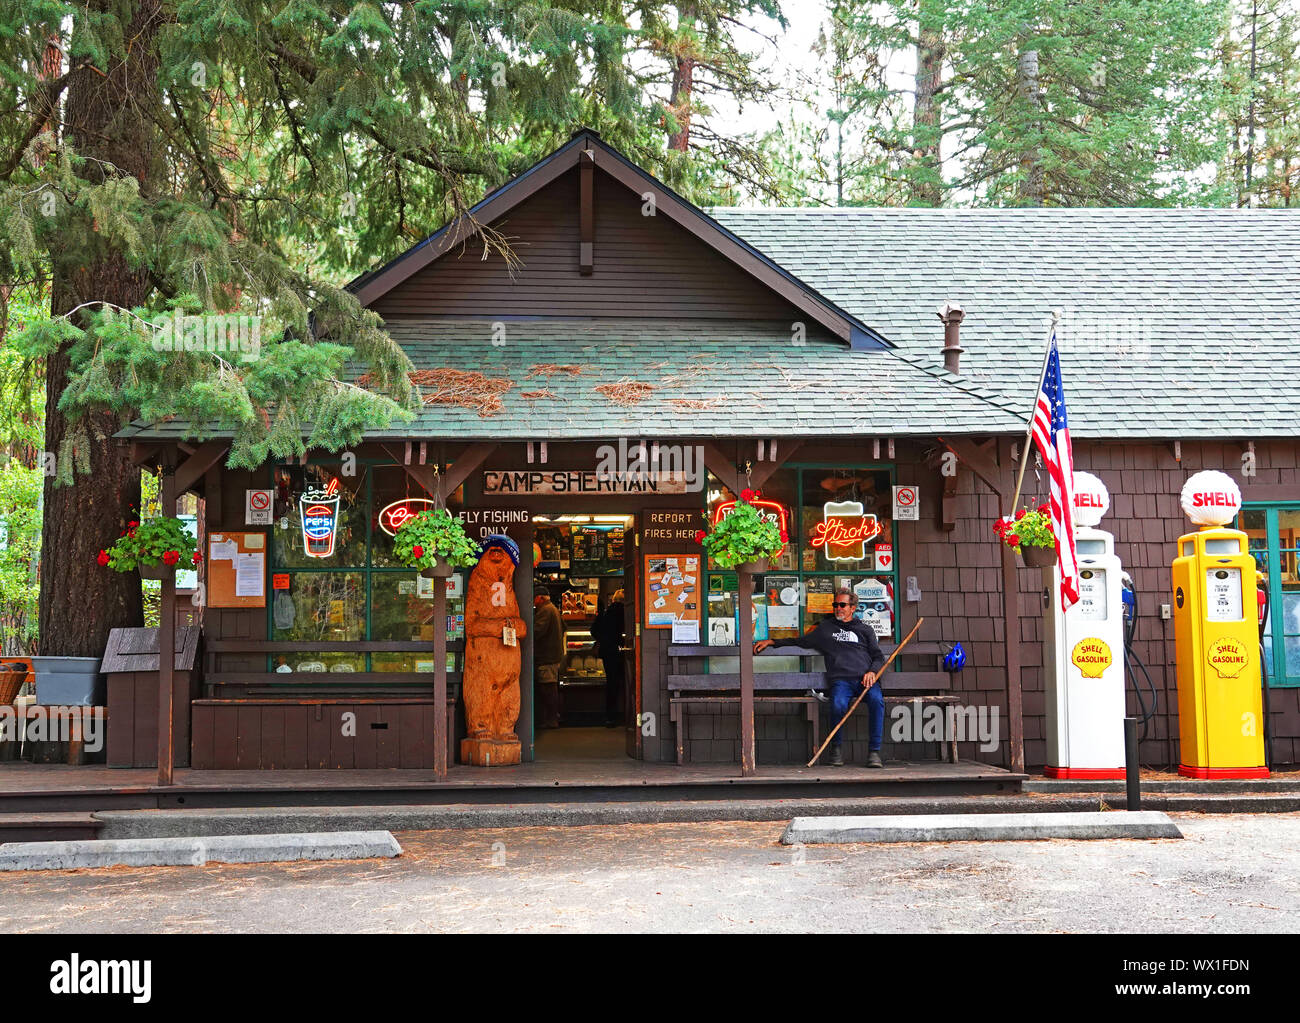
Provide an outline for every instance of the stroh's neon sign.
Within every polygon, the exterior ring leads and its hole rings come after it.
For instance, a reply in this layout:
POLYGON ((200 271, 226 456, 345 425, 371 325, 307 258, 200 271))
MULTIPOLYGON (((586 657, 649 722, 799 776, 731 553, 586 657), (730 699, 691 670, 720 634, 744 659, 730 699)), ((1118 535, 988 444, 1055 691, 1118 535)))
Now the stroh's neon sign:
POLYGON ((432 499, 419 498, 409 498, 391 503, 383 508, 379 514, 378 523, 382 531, 391 536, 395 536, 396 532, 405 522, 436 504, 432 499))
POLYGON ((860 502, 826 502, 823 507, 823 520, 815 525, 810 538, 811 547, 823 547, 826 559, 833 561, 861 561, 865 556, 865 543, 881 533, 883 529, 875 515, 864 514, 864 508, 860 502))
POLYGON ((339 483, 337 478, 332 478, 323 493, 304 492, 299 499, 304 555, 314 558, 327 558, 333 554, 337 529, 339 500, 339 483))

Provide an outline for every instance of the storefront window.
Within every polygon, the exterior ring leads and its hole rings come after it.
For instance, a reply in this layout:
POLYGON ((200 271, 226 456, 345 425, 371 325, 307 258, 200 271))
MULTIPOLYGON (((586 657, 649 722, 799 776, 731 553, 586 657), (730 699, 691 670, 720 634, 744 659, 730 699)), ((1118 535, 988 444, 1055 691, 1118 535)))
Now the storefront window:
MULTIPOLYGON (((893 555, 892 476, 888 469, 826 468, 808 466, 779 470, 762 488, 762 499, 774 502, 770 513, 787 521, 790 542, 783 557, 755 581, 755 638, 793 638, 801 634, 832 611, 832 595, 837 586, 849 585, 858 597, 857 617, 874 624, 880 637, 897 639, 894 598, 897 576, 893 555)), ((709 645, 734 645, 738 627, 737 574, 723 570, 710 560, 705 631, 709 645)), ((711 520, 735 498, 715 477, 709 476, 709 513, 711 520)))
POLYGON ((1264 664, 1271 687, 1300 686, 1300 507, 1293 505, 1257 505, 1244 508, 1237 525, 1248 535, 1248 549, 1255 559, 1258 570, 1265 574, 1269 607, 1264 627, 1263 642, 1264 664))
MULTIPOLYGON (((272 563, 289 586, 276 590, 269 611, 272 640, 303 642, 433 641, 433 585, 448 585, 448 641, 464 638, 463 573, 448 580, 424 579, 392 558, 393 535, 404 517, 433 506, 400 466, 355 465, 356 474, 343 476, 341 462, 283 466, 277 470, 275 521, 272 531, 272 563)), ((295 672, 328 671, 433 672, 432 653, 321 652, 275 656, 273 670, 295 672)))

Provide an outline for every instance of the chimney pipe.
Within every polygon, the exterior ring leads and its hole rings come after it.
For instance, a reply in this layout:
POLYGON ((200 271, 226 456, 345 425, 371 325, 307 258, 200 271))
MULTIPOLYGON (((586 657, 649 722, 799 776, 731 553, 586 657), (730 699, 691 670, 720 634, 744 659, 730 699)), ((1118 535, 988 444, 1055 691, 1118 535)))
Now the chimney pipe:
POLYGON ((964 318, 964 311, 960 305, 950 301, 937 310, 938 317, 944 325, 944 341, 943 352, 945 369, 954 374, 959 373, 961 353, 965 350, 960 346, 960 325, 964 318))

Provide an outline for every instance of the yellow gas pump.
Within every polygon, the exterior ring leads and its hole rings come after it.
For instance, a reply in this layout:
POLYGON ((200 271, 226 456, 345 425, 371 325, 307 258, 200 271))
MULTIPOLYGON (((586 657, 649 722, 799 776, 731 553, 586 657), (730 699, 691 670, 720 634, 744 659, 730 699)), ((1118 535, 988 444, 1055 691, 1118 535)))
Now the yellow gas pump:
POLYGON ((1225 526, 1241 511, 1241 494, 1236 482, 1220 471, 1195 473, 1184 485, 1181 497, 1182 508, 1199 530, 1181 537, 1172 569, 1180 740, 1180 775, 1199 778, 1268 778, 1264 755, 1260 652, 1255 602, 1248 585, 1256 579, 1255 559, 1248 553, 1246 533, 1225 526))

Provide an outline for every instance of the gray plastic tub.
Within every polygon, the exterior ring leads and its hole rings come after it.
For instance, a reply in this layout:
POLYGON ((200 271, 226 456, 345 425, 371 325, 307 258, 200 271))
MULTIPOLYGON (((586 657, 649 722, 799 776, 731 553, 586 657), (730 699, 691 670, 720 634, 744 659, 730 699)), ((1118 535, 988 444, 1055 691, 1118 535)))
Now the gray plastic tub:
POLYGON ((100 659, 93 657, 71 657, 37 656, 31 659, 35 672, 36 703, 40 705, 79 706, 101 706, 105 705, 106 689, 105 677, 100 673, 100 659))

